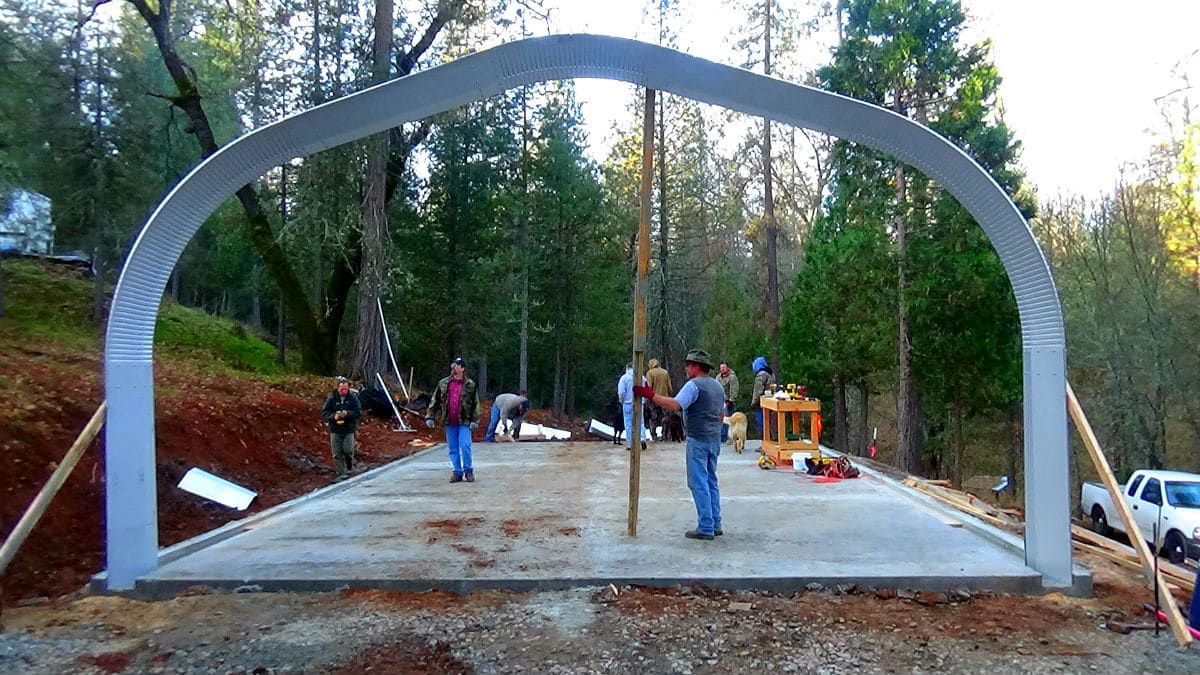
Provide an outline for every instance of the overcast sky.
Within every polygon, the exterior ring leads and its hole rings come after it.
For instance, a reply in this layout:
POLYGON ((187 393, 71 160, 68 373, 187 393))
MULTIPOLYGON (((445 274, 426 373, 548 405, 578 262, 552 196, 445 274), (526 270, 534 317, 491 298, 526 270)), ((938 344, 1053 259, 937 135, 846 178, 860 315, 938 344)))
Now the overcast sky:
MULTIPOLYGON (((1200 0, 964 0, 964 6, 972 17, 970 39, 992 38, 995 61, 1003 78, 1001 93, 1007 121, 1023 144, 1022 164, 1044 198, 1062 191, 1094 196, 1115 184, 1122 163, 1142 159, 1154 141, 1149 130, 1164 128, 1157 98, 1181 86, 1181 80, 1172 76, 1172 66, 1190 57, 1194 85, 1200 82, 1200 0)), ((596 3, 579 0, 554 0, 556 32, 588 32, 656 41, 657 29, 653 18, 643 19, 647 0, 606 0, 596 3)), ((697 56, 733 64, 729 43, 730 26, 740 22, 717 0, 689 0, 688 27, 682 31, 678 47, 697 56)), ((622 114, 630 96, 629 85, 580 80, 579 91, 596 150, 602 150, 612 120, 622 114)))

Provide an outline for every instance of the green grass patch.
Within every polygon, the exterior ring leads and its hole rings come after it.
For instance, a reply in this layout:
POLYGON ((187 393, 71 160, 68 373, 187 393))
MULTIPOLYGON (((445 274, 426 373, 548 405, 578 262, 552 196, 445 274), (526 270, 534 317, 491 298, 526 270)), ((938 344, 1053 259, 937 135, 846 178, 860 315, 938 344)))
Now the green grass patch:
MULTIPOLYGON (((46 340, 77 348, 96 349, 100 344, 99 327, 91 320, 93 282, 75 271, 26 260, 6 260, 3 266, 5 302, 5 316, 0 319, 0 331, 12 338, 23 340, 46 340)), ((185 360, 200 370, 213 372, 234 371, 268 374, 283 374, 287 369, 276 363, 276 348, 248 331, 239 323, 164 300, 157 319, 155 339, 155 352, 173 359, 185 360)))
POLYGON ((158 316, 155 341, 157 349, 166 354, 176 355, 236 370, 259 373, 274 373, 282 371, 282 367, 276 363, 276 348, 248 332, 240 323, 212 316, 200 311, 184 307, 170 301, 164 301, 158 316))
POLYGON ((5 304, 5 315, 0 321, 0 328, 13 335, 47 339, 76 347, 97 345, 99 332, 91 317, 92 282, 76 272, 66 270, 50 272, 40 263, 24 260, 6 260, 3 265, 5 304))

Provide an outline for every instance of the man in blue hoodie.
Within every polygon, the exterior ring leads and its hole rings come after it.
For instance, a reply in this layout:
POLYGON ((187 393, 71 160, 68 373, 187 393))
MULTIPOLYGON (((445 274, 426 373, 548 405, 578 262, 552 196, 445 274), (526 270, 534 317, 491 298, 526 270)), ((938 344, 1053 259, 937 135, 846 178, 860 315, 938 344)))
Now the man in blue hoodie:
POLYGON ((753 360, 752 369, 755 374, 751 400, 751 407, 756 410, 756 417, 760 434, 763 434, 764 426, 764 413, 759 399, 768 394, 769 386, 776 383, 774 375, 764 356, 758 356, 753 360))

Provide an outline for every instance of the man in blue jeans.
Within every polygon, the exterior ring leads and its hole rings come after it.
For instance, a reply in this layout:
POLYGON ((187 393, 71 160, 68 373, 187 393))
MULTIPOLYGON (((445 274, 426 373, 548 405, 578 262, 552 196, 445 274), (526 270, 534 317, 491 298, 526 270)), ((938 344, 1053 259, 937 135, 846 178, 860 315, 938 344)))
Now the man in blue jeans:
POLYGON ((698 349, 690 350, 685 359, 685 369, 689 378, 674 398, 655 394, 653 388, 646 386, 633 386, 634 394, 668 410, 683 410, 687 435, 687 481, 695 503, 698 519, 697 529, 686 531, 685 536, 692 539, 711 540, 723 534, 721 517, 720 498, 716 469, 720 448, 720 438, 725 397, 723 387, 709 375, 714 365, 706 351, 698 349))
POLYGON ((495 442, 496 430, 500 429, 502 435, 508 432, 511 426, 511 436, 513 440, 519 439, 519 433, 523 420, 529 409, 530 405, 524 390, 519 394, 513 394, 507 393, 498 395, 493 401, 488 429, 485 438, 485 442, 495 442))
POLYGON ((451 363, 451 375, 439 381, 426 412, 426 426, 433 429, 435 414, 440 411, 445 426, 449 458, 453 469, 449 483, 474 482, 472 455, 471 432, 478 427, 479 410, 480 406, 475 382, 465 376, 465 361, 457 356, 451 363))

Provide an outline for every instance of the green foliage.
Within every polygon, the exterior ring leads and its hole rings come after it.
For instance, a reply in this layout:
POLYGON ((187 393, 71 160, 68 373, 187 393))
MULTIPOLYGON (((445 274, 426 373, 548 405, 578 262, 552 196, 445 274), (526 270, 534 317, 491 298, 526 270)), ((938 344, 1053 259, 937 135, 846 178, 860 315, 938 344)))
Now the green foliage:
POLYGON ((850 384, 866 385, 881 372, 894 364, 895 306, 895 271, 889 256, 890 242, 882 226, 837 228, 825 219, 810 241, 804 265, 785 306, 781 336, 781 356, 788 369, 782 374, 787 381, 806 383, 818 397, 830 401, 834 379, 840 375, 850 384))
POLYGON ((251 334, 239 323, 206 314, 165 300, 157 318, 155 342, 162 353, 205 363, 209 367, 218 367, 269 374, 282 372, 283 368, 276 363, 276 348, 251 334))
POLYGON ((768 348, 765 336, 757 328, 755 321, 755 311, 758 305, 757 297, 752 293, 743 276, 737 275, 731 262, 724 258, 713 268, 711 283, 703 313, 703 321, 698 344, 702 346, 718 361, 725 361, 738 376, 740 388, 737 407, 742 410, 749 410, 749 399, 752 388, 753 375, 751 364, 755 356, 765 354, 768 348))
MULTIPOLYGON (((813 372, 863 381, 887 362, 864 352, 872 334, 887 326, 879 322, 861 323, 893 303, 886 284, 863 284, 873 299, 859 298, 857 312, 840 298, 853 290, 853 270, 877 270, 891 267, 883 233, 894 224, 905 229, 903 256, 905 293, 899 300, 907 310, 917 391, 930 428, 929 455, 935 468, 952 454, 941 432, 951 408, 975 415, 1004 409, 1020 398, 1020 345, 1018 313, 1004 269, 978 224, 955 199, 927 177, 899 167, 894 158, 840 141, 833 152, 834 178, 822 225, 826 234, 810 252, 801 280, 804 294, 826 299, 833 315, 815 332, 826 342, 808 346, 799 338, 792 340, 812 353, 813 372), (844 326, 837 323, 842 317, 853 317, 844 326), (842 370, 858 366, 857 374, 842 370)), ((955 0, 851 0, 847 5, 844 39, 831 64, 819 73, 824 84, 836 91, 884 106, 932 126, 972 155, 1011 194, 1017 194, 1023 176, 1016 165, 1019 145, 995 114, 999 74, 988 58, 988 43, 966 46, 960 41, 966 17, 955 0)))
POLYGON ((98 331, 90 319, 92 284, 77 274, 53 273, 37 263, 12 259, 4 261, 5 316, 0 319, 0 325, 7 332, 39 337, 77 347, 94 347, 98 342, 98 331))
MULTIPOLYGON (((80 349, 93 350, 101 343, 100 331, 90 318, 93 282, 76 274, 30 261, 6 260, 3 267, 7 314, 0 321, 0 331, 17 336, 34 337, 80 349)), ((228 369, 267 374, 281 373, 283 369, 275 362, 276 348, 249 333, 241 324, 165 301, 159 314, 154 338, 157 352, 203 364, 203 368, 228 369)))

